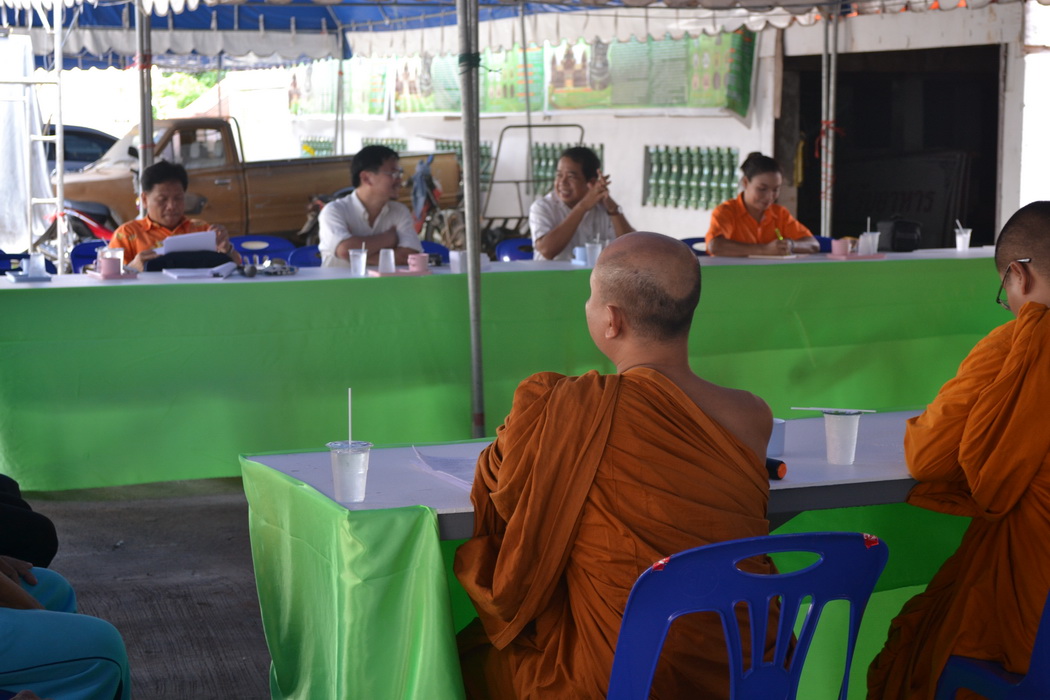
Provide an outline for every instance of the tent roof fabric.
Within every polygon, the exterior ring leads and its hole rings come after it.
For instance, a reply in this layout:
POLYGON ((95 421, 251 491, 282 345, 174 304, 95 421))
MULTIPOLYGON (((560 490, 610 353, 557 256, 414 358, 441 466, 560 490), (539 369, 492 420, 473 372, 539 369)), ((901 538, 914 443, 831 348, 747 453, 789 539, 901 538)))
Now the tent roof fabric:
MULTIPOLYGON (((152 46, 155 63, 179 69, 210 68, 207 56, 255 57, 242 62, 244 67, 352 55, 402 55, 455 52, 458 46, 454 0, 287 0, 283 2, 232 2, 220 0, 142 0, 153 12, 152 46)), ((620 39, 708 34, 745 27, 752 30, 818 22, 821 14, 811 0, 566 0, 562 2, 526 2, 526 38, 533 43, 582 38, 620 39)), ((119 66, 135 55, 134 5, 127 0, 96 0, 95 4, 64 0, 67 62, 90 57, 119 66)), ((495 0, 479 0, 480 38, 483 47, 508 49, 521 42, 520 4, 495 0)), ((45 56, 54 51, 41 24, 49 20, 53 0, 0 0, 0 26, 22 28, 32 36, 35 54, 45 56)), ((863 0, 851 6, 858 15, 986 6, 997 0, 863 0)), ((234 67, 235 61, 224 61, 226 67, 234 67)), ((1000 4, 1023 0, 998 0, 1000 4)))

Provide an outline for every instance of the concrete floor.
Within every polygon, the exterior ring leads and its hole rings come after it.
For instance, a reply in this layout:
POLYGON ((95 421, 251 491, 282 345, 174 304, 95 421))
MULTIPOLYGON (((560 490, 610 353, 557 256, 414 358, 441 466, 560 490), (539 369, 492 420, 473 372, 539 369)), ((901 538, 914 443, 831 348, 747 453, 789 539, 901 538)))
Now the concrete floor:
POLYGON ((23 495, 35 509, 54 520, 61 547, 51 567, 69 579, 78 595, 80 611, 106 619, 121 631, 130 657, 133 696, 137 698, 252 699, 269 697, 268 672, 270 659, 262 631, 247 526, 247 506, 239 478, 228 478, 58 492, 30 492, 23 495))

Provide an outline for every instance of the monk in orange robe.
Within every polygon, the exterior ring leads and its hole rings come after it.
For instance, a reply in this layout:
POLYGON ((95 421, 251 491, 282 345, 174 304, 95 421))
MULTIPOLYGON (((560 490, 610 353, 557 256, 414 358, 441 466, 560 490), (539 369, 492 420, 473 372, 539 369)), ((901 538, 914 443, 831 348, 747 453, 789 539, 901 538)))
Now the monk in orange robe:
MULTIPOLYGON (((766 511, 769 487, 763 461, 772 423, 768 405, 750 393, 718 386, 695 376, 687 362, 687 338, 700 290, 700 268, 689 246, 660 234, 634 233, 618 238, 603 251, 593 272, 586 316, 592 339, 617 368, 617 374, 570 377, 552 373, 535 374, 519 385, 510 414, 478 461, 472 493, 475 516, 474 537, 458 549, 454 571, 475 604, 480 619, 460 633, 460 647, 468 698, 604 698, 624 607, 636 578, 655 561, 682 550, 719 541, 768 534, 766 511)), ((729 674, 722 628, 716 616, 704 613, 680 619, 672 626, 654 682, 653 698, 728 698, 729 674)), ((764 557, 749 561, 752 571, 775 572, 772 561, 764 557)))
MULTIPOLYGON (((1003 282, 999 299, 1017 318, 994 330, 975 347, 924 413, 908 422, 904 451, 910 472, 920 482, 910 493, 908 503, 933 510, 973 518, 959 547, 935 575, 925 591, 908 602, 891 625, 887 643, 868 671, 869 699, 932 699, 948 656, 958 655, 993 661, 1016 673, 1026 673, 1038 624, 1050 585, 1050 432, 1045 423, 1050 382, 1050 202, 1036 202, 1015 213, 997 239, 996 264, 1003 282)), ((977 698, 976 694, 960 693, 959 698, 977 698)))

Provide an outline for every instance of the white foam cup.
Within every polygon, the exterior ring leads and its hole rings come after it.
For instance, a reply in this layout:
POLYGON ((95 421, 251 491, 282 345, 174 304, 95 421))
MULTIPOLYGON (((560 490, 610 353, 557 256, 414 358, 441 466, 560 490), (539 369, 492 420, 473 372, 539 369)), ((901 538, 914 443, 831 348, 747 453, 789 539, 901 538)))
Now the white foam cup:
POLYGON ((395 264, 394 249, 386 248, 380 250, 379 256, 378 269, 379 273, 384 274, 395 273, 395 264))
POLYGON ((773 426, 766 452, 766 457, 781 457, 784 452, 786 425, 785 419, 773 418, 773 426))
POLYGON ((826 439, 826 455, 828 463, 836 465, 850 465, 854 463, 859 424, 861 413, 854 411, 838 411, 832 412, 824 411, 826 439))

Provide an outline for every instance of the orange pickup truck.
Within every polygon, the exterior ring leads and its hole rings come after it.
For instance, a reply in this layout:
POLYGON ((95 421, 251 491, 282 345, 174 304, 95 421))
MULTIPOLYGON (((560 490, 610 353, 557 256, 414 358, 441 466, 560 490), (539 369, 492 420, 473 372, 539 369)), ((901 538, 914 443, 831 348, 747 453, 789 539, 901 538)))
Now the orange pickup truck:
MULTIPOLYGON (((190 178, 187 200, 188 211, 210 222, 225 225, 232 235, 253 234, 289 235, 303 227, 311 195, 331 193, 350 186, 350 156, 342 156, 245 162, 240 158, 243 150, 235 121, 216 118, 184 118, 156 121, 154 126, 155 160, 163 159, 181 163, 187 168, 190 178)), ((81 171, 64 175, 65 199, 105 206, 112 224, 116 225, 138 217, 136 185, 138 130, 134 129, 117 142, 105 156, 81 171)), ((440 208, 455 208, 459 201, 460 171, 454 152, 424 153, 400 153, 406 184, 402 191, 401 200, 411 207, 411 179, 419 162, 432 156, 431 173, 440 193, 440 208)))

